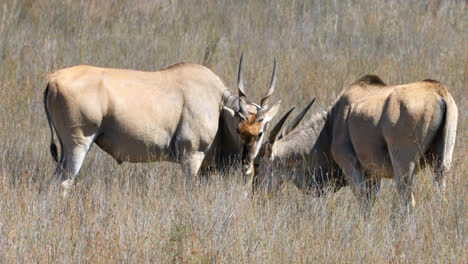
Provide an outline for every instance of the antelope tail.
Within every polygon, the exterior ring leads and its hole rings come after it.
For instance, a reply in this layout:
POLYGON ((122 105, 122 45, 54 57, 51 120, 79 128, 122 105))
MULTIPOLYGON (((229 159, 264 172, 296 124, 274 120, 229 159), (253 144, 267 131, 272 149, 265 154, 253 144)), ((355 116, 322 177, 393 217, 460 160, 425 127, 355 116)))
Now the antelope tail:
POLYGON ((49 126, 51 132, 51 136, 50 151, 52 156, 56 163, 57 161, 58 163, 58 156, 57 147, 54 141, 54 136, 55 128, 50 117, 50 115, 47 102, 49 90, 49 84, 48 82, 44 92, 43 100, 46 114, 49 126))
POLYGON ((439 152, 441 165, 442 170, 447 172, 450 170, 454 148, 455 143, 457 126, 458 116, 458 109, 456 104, 454 100, 450 94, 446 92, 443 97, 446 107, 445 118, 445 122, 442 133, 441 144, 439 148, 439 152))

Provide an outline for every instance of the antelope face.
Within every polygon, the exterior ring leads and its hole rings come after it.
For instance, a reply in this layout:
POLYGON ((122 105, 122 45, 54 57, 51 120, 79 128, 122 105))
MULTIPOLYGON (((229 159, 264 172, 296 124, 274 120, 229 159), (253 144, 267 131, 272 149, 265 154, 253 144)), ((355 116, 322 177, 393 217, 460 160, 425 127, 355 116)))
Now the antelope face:
POLYGON ((266 179, 271 178, 273 171, 272 165, 274 164, 274 157, 272 149, 273 145, 268 141, 263 142, 258 152, 258 153, 254 159, 254 168, 252 180, 252 191, 254 192, 258 189, 260 185, 264 185, 266 183, 266 179))
POLYGON ((275 169, 281 168, 284 169, 288 169, 291 159, 287 152, 278 152, 278 144, 284 144, 283 139, 292 131, 297 127, 315 100, 315 97, 294 120, 284 129, 282 128, 286 120, 294 109, 294 106, 285 114, 271 130, 267 141, 263 142, 253 157, 254 171, 252 182, 252 188, 253 192, 260 188, 267 187, 267 192, 270 193, 277 189, 283 180, 280 176, 274 177, 273 173, 275 169))
POLYGON ((253 115, 248 115, 245 120, 240 121, 237 130, 242 142, 242 171, 244 175, 250 175, 253 173, 254 165, 254 159, 258 154, 262 145, 263 140, 269 123, 278 111, 280 103, 278 102, 265 113, 261 114, 253 115))
POLYGON ((276 59, 275 57, 273 71, 268 91, 263 97, 260 104, 256 109, 255 113, 247 111, 247 101, 242 78, 242 67, 243 55, 241 55, 238 72, 238 87, 239 101, 238 109, 228 109, 236 119, 236 131, 241 139, 242 147, 242 170, 244 175, 251 175, 253 172, 253 162, 261 146, 268 124, 276 114, 279 108, 280 102, 278 102, 272 106, 269 105, 271 96, 275 90, 276 80, 276 59))

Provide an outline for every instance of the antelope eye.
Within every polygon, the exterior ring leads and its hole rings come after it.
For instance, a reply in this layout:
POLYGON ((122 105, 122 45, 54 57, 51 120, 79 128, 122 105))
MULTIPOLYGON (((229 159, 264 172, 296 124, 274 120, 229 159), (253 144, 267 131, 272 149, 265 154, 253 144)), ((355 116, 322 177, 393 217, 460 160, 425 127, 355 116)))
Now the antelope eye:
POLYGON ((260 140, 263 134, 263 132, 260 132, 258 135, 257 140, 260 140))

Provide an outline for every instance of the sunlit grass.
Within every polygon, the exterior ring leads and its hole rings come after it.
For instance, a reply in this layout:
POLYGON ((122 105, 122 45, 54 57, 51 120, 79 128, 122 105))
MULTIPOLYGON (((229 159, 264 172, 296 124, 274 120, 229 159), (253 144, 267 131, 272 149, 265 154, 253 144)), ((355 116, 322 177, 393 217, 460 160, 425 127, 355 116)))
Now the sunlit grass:
POLYGON ((467 119, 468 55, 467 7, 465 1, 423 1, 412 3, 397 1, 285 1, 46 1, 11 0, 0 5, 0 263, 60 262, 97 263, 118 262, 197 263, 201 262, 248 263, 326 262, 407 263, 468 263, 468 198, 467 119), (317 111, 329 104, 343 87, 367 73, 378 74, 388 84, 406 83, 428 78, 440 80, 455 98, 459 109, 459 126, 452 170, 444 196, 438 193, 429 170, 422 171, 415 179, 416 210, 408 216, 402 216, 393 205, 396 195, 393 181, 384 181, 381 193, 368 219, 363 218, 349 187, 320 199, 305 195, 290 184, 270 199, 250 196, 248 185, 236 169, 227 175, 216 174, 184 186, 179 167, 164 163, 119 165, 95 146, 91 149, 78 178, 76 188, 66 200, 61 199, 57 186, 45 185, 55 169, 48 148, 50 135, 43 110, 42 93, 47 74, 57 69, 78 64, 146 70, 156 70, 179 61, 190 61, 205 64, 222 78, 227 86, 235 89, 237 62, 242 51, 245 52, 245 82, 248 95, 258 99, 266 91, 275 55, 279 60, 278 84, 274 100, 283 100, 281 113, 294 105, 301 107, 314 97, 318 98, 312 111, 317 111))

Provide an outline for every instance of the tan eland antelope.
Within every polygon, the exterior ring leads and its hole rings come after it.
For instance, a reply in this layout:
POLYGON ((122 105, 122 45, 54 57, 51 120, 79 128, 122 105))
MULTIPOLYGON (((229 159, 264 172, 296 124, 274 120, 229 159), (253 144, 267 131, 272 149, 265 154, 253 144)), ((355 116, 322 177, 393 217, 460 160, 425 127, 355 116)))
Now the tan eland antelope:
POLYGON ((258 185, 267 184, 270 191, 279 185, 272 184, 272 179, 280 182, 285 179, 292 179, 298 188, 317 194, 328 188, 335 191, 346 185, 350 184, 355 194, 364 205, 370 205, 378 192, 382 178, 395 178, 396 186, 404 203, 410 202, 414 206, 412 191, 413 176, 419 168, 429 165, 434 167, 436 181, 444 185, 444 176, 450 170, 455 141, 458 113, 455 102, 444 86, 438 82, 430 80, 395 86, 387 86, 378 76, 368 75, 363 77, 344 90, 327 112, 317 114, 300 128, 294 129, 308 110, 311 104, 280 134, 280 130, 292 109, 283 117, 270 133, 269 140, 263 144, 259 155, 256 159, 254 190, 258 185), (275 167, 286 168, 287 172, 283 176, 272 177, 275 167))
POLYGON ((239 96, 235 96, 212 71, 201 65, 188 63, 178 63, 160 71, 152 72, 92 67, 84 65, 61 69, 49 75, 44 93, 44 105, 51 133, 51 154, 58 164, 53 178, 61 180, 66 194, 72 186, 87 153, 94 142, 120 164, 124 162, 134 162, 168 161, 180 163, 183 167, 186 177, 196 176, 206 155, 214 157, 218 160, 238 157, 241 152, 249 153, 256 151, 250 140, 258 141, 259 131, 277 110, 278 106, 268 107, 268 101, 274 90, 276 75, 276 59, 270 88, 262 100, 261 106, 248 102, 242 84, 242 55, 239 64, 238 88, 239 96), (54 141, 54 131, 57 136, 61 149, 60 159, 54 141))

